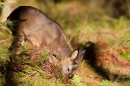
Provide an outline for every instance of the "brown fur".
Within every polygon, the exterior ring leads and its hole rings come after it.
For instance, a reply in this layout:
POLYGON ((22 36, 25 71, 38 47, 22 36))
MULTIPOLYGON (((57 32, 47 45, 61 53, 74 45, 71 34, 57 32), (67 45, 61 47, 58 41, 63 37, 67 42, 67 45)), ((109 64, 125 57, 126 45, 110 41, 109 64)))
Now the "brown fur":
MULTIPOLYGON (((82 54, 82 56, 79 52, 79 55, 77 50, 73 52, 71 51, 66 42, 66 39, 64 34, 61 28, 57 23, 53 21, 44 14, 44 13, 37 9, 33 7, 27 6, 21 6, 16 9, 9 15, 8 19, 12 21, 18 21, 13 25, 13 29, 9 24, 8 26, 11 30, 14 37, 14 40, 10 48, 11 53, 12 55, 19 54, 19 52, 17 52, 21 49, 19 49, 23 42, 27 40, 28 41, 33 45, 33 49, 42 49, 47 51, 50 52, 50 60, 53 61, 54 61, 53 58, 55 57, 59 60, 61 61, 62 68, 64 73, 68 76, 72 74, 73 70, 73 66, 78 65, 78 63, 82 58, 85 52, 86 51, 81 52, 82 54), (75 62, 76 60, 77 62, 77 63, 75 62), (76 51, 77 53, 75 53, 76 51), (73 64, 74 63, 76 64, 73 64), (72 69, 69 69, 70 68, 72 69)), ((12 62, 12 57, 11 60, 12 62)))

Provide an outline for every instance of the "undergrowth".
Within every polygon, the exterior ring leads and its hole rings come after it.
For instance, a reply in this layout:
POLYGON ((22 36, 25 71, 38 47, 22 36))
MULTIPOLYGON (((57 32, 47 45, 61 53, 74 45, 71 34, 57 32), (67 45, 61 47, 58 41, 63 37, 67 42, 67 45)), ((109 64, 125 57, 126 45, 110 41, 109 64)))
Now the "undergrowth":
MULTIPOLYGON (((95 4, 87 4, 87 6, 73 0, 69 2, 65 2, 54 4, 55 3, 48 4, 47 2, 47 6, 39 7, 37 8, 39 8, 43 11, 52 19, 59 23, 63 29, 67 38, 67 41, 71 49, 79 48, 81 44, 82 47, 83 46, 89 41, 94 42, 94 43, 101 39, 102 40, 103 40, 113 47, 124 47, 129 49, 130 44, 129 40, 130 36, 129 34, 130 28, 130 21, 124 16, 123 16, 118 19, 113 18, 111 17, 97 4, 96 3, 96 7, 93 7, 95 4), (47 8, 52 8, 48 10, 47 8)), ((39 66, 35 64, 29 64, 33 66, 34 67, 28 67, 22 70, 22 72, 17 72, 11 73, 13 72, 7 72, 6 66, 8 61, 9 61, 9 55, 8 49, 10 46, 12 42, 12 36, 10 31, 5 27, 7 22, 10 22, 8 21, 4 22, 6 23, 0 24, 0 85, 2 86, 2 85, 6 86, 6 83, 7 85, 9 80, 14 86, 64 86, 109 86, 113 84, 113 83, 108 80, 104 80, 97 82, 90 82, 92 81, 83 82, 82 77, 84 80, 84 76, 81 77, 77 75, 71 80, 72 84, 64 84, 63 85, 62 80, 53 78, 49 79, 47 79, 44 73, 39 66)), ((23 48, 22 49, 22 54, 26 54, 26 52, 28 49, 28 44, 25 44, 23 48)), ((47 59, 49 53, 46 52, 43 59, 40 60, 40 63, 43 64, 44 60, 47 59)), ((126 57, 129 61, 130 54, 128 53, 122 53, 118 52, 123 56, 126 57)), ((92 69, 86 72, 84 75, 87 75, 87 72, 89 72, 93 73, 92 69)), ((114 81, 117 82, 119 81, 114 81)))

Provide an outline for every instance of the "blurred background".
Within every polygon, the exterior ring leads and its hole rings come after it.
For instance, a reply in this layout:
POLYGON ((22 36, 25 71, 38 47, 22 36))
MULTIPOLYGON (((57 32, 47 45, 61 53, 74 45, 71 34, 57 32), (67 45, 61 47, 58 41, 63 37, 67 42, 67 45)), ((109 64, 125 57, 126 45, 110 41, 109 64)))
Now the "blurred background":
POLYGON ((7 16, 16 8, 19 6, 31 6, 35 7, 39 9, 49 16, 52 20, 56 21, 63 29, 67 37, 67 41, 71 48, 73 49, 77 48, 81 45, 85 45, 86 42, 90 41, 95 42, 100 39, 105 41, 111 45, 114 46, 120 44, 120 42, 128 41, 129 39, 130 23, 129 18, 130 20, 130 1, 128 0, 28 0, 30 1, 22 0, 1 0, 0 9, 0 21, 2 22, 6 21, 7 16))
MULTIPOLYGON (((126 48, 130 50, 130 42, 129 44, 130 36, 130 0, 0 0, 0 22, 5 22, 10 13, 16 8, 20 6, 32 6, 37 8, 44 12, 51 19, 57 22, 62 28, 67 38, 67 42, 72 50, 86 46, 86 42, 91 42, 95 43, 100 40, 104 40, 107 44, 111 46, 111 49, 115 48, 120 47, 126 48)), ((9 39, 10 35, 6 38, 7 34, 0 33, 0 42, 1 40, 0 50, 7 50, 10 45, 12 40, 9 39)), ((92 84, 88 86, 93 86, 93 81, 88 80, 89 77, 88 77, 84 79, 84 75, 91 75, 91 74, 93 70, 89 70, 88 67, 89 66, 85 67, 87 71, 80 71, 79 75, 82 75, 83 78, 85 82, 90 83, 92 84), (81 72, 85 73, 81 74, 81 72)), ((2 54, 1 57, 2 57, 2 55, 6 58, 8 56, 4 56, 6 54, 2 54)), ((130 54, 128 51, 128 55, 130 58, 130 54)), ((113 86, 118 86, 116 85, 110 85, 113 86)), ((121 86, 125 86, 123 85, 118 85, 121 86)), ((107 86, 109 85, 105 85, 103 86, 107 86)), ((2 29, 1 27, 0 30, 2 29)))

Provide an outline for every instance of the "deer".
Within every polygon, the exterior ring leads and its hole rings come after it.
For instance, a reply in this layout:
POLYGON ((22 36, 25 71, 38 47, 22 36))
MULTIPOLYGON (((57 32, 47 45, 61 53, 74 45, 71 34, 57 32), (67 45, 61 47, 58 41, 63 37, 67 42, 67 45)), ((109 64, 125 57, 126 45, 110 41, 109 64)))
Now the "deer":
POLYGON ((52 56, 49 57, 49 58, 53 64, 53 59, 54 57, 60 61, 61 65, 62 71, 66 76, 70 78, 73 76, 73 72, 78 68, 79 64, 79 63, 83 58, 84 55, 86 51, 84 50, 80 51, 76 49, 77 50, 72 51, 69 47, 66 41, 66 38, 64 33, 60 25, 54 21, 50 19, 47 15, 38 9, 34 7, 28 6, 21 6, 17 8, 8 16, 7 20, 14 21, 19 20, 12 25, 13 26, 8 25, 8 27, 11 31, 14 38, 12 44, 9 49, 12 55, 13 54, 17 54, 17 51, 18 53, 21 46, 22 46, 25 41, 29 41, 36 49, 42 49, 46 50, 50 52, 52 56))

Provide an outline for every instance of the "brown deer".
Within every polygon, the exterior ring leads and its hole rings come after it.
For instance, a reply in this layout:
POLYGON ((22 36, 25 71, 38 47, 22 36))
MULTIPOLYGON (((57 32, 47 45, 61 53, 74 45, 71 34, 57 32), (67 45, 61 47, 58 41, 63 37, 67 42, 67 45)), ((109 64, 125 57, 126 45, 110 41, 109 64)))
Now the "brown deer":
MULTIPOLYGON (((62 68, 63 73, 67 76, 70 77, 72 76, 73 72, 78 66, 80 59, 81 61, 85 53, 85 50, 84 50, 79 53, 78 50, 76 50, 72 52, 68 46, 66 42, 66 38, 61 28, 57 23, 53 21, 49 18, 41 11, 36 8, 28 6, 20 6, 11 13, 7 19, 11 21, 13 21, 20 20, 14 23, 16 24, 12 24, 12 28, 9 24, 8 26, 12 32, 14 39, 12 44, 10 48, 10 50, 12 54, 16 54, 18 52, 20 47, 23 43, 23 42, 27 40, 28 41, 36 48, 39 49, 43 49, 49 51, 52 55, 52 57, 56 57, 60 61, 62 68)), ((49 58, 51 59, 51 55, 49 58)))

